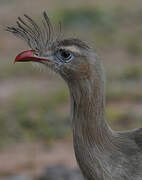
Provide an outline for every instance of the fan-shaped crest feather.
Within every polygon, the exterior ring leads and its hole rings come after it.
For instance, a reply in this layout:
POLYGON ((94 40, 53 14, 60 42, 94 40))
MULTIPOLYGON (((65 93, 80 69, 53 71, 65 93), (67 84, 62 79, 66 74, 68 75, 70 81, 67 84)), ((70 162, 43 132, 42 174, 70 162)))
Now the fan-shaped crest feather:
POLYGON ((42 25, 40 26, 30 17, 27 15, 26 14, 24 15, 25 19, 23 19, 20 17, 18 17, 17 25, 15 28, 14 26, 8 27, 7 26, 6 31, 8 31, 21 38, 25 40, 30 47, 31 48, 41 53, 45 50, 44 49, 48 47, 51 43, 59 38, 61 34, 61 23, 59 23, 59 32, 57 36, 55 36, 55 32, 51 22, 50 21, 49 17, 48 17, 46 12, 44 10, 43 14, 42 25))

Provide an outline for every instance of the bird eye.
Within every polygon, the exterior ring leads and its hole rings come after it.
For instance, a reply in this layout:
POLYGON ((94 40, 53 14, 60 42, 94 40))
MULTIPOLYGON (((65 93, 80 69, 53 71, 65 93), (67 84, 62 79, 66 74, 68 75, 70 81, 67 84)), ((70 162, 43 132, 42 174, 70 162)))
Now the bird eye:
POLYGON ((62 61, 67 63, 68 62, 72 60, 73 56, 71 52, 63 49, 59 49, 56 53, 57 58, 62 61))

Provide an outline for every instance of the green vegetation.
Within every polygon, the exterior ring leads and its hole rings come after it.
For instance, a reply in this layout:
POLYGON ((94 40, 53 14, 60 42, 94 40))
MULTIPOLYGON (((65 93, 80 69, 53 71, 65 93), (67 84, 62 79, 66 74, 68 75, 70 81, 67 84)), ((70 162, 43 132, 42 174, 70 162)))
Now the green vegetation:
POLYGON ((99 27, 106 30, 108 29, 109 33, 113 31, 114 28, 115 30, 115 22, 113 16, 111 16, 111 14, 106 11, 105 10, 98 7, 83 7, 79 8, 73 9, 65 9, 61 11, 57 14, 56 18, 59 18, 56 20, 62 19, 63 24, 68 28, 70 28, 74 27, 74 26, 79 28, 79 27, 83 28, 82 27, 87 29, 92 27, 92 28, 96 26, 96 27, 100 26, 99 27))
POLYGON ((125 81, 125 82, 127 81, 128 82, 141 80, 142 76, 142 65, 140 64, 138 65, 134 65, 130 66, 130 65, 125 68, 124 68, 121 70, 113 72, 108 72, 108 77, 110 81, 115 81, 113 80, 123 82, 125 81))
POLYGON ((130 55, 137 56, 141 55, 142 51, 142 44, 141 39, 142 41, 141 37, 140 39, 139 36, 142 32, 142 30, 136 34, 135 33, 135 37, 134 35, 129 37, 128 38, 126 42, 126 49, 130 55))
POLYGON ((109 122, 114 129, 117 130, 126 130, 134 128, 139 127, 142 125, 141 120, 141 115, 137 115, 128 108, 126 109, 124 109, 120 107, 119 108, 116 106, 108 106, 107 110, 106 111, 106 117, 109 122))
POLYGON ((21 96, 21 94, 17 94, 13 97, 10 99, 8 104, 4 104, 2 108, 1 107, 0 120, 0 130, 1 128, 0 135, 0 142, 1 144, 5 142, 6 140, 10 141, 14 141, 14 139, 17 141, 32 139, 49 139, 62 138, 65 136, 70 134, 70 122, 67 113, 63 114, 60 113, 59 108, 62 104, 66 104, 68 99, 68 94, 66 90, 64 89, 60 89, 54 93, 50 93, 45 99, 45 95, 41 96, 37 94, 30 92, 26 93, 21 96))

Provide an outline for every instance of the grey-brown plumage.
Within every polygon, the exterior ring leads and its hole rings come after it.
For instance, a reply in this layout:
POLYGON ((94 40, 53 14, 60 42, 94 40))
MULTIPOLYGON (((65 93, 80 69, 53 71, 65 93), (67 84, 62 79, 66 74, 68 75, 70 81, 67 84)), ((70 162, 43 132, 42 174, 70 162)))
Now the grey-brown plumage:
POLYGON ((17 56, 16 61, 32 61, 39 62, 57 72, 66 82, 69 88, 71 100, 71 109, 72 123, 74 147, 76 158, 82 172, 86 180, 142 180, 142 129, 137 129, 130 131, 121 132, 112 130, 109 126, 105 118, 105 101, 104 80, 103 69, 99 58, 97 57, 95 52, 84 42, 78 39, 62 39, 57 37, 55 33, 48 17, 44 11, 43 15, 44 19, 43 27, 39 27, 29 16, 25 15, 27 22, 20 17, 16 27, 8 27, 7 30, 18 36, 22 37, 34 51, 32 58, 23 53, 24 56, 17 56))

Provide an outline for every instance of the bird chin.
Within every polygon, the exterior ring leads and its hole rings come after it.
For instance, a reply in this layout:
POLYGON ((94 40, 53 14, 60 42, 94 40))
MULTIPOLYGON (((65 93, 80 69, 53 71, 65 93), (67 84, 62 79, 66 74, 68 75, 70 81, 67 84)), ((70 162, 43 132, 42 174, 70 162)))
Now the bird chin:
POLYGON ((59 67, 57 65, 49 63, 45 63, 43 60, 42 62, 38 63, 40 62, 32 62, 33 67, 34 67, 40 70, 40 72, 44 71, 43 72, 47 71, 47 68, 51 75, 52 74, 57 74, 59 71, 59 67))
POLYGON ((31 62, 33 67, 34 67, 40 70, 41 71, 45 71, 46 70, 46 66, 42 63, 36 62, 31 62))

